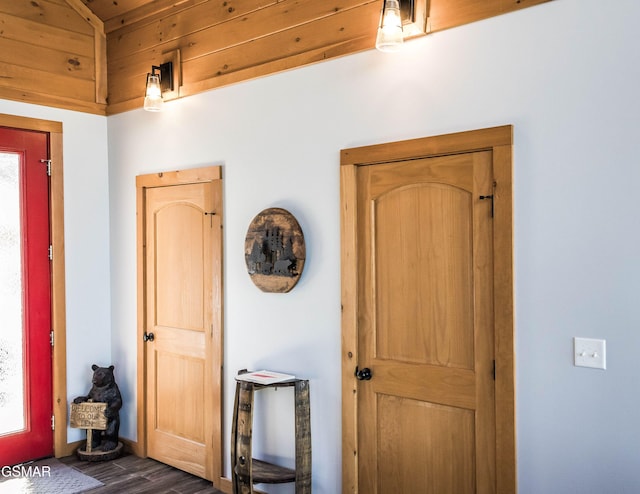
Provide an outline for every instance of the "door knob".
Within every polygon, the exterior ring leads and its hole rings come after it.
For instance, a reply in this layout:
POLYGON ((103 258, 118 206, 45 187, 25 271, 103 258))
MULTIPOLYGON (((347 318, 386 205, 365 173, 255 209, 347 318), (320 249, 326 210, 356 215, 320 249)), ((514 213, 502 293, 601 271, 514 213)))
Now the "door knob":
POLYGON ((370 369, 366 367, 360 370, 357 366, 355 370, 355 375, 358 380, 370 380, 372 377, 372 373, 370 369))
POLYGON ((153 332, 149 333, 144 332, 146 333, 143 334, 143 339, 145 342, 150 341, 154 341, 154 339, 155 337, 153 332))

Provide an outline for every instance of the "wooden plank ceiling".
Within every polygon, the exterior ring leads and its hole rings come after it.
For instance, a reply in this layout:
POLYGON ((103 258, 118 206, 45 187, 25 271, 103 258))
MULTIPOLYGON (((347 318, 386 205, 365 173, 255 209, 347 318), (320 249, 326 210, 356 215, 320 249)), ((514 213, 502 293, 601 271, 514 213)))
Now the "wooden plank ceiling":
MULTIPOLYGON (((142 107, 146 75, 154 65, 173 60, 177 88, 164 99, 186 96, 225 85, 373 48, 383 0, 28 0, 0 0, 0 98, 13 99, 95 113, 111 114, 142 107)), ((414 18, 407 21, 405 32, 414 37, 542 3, 551 0, 415 0, 414 18)))
POLYGON ((137 0, 118 0, 118 6, 111 0, 83 0, 104 22, 107 39, 109 103, 109 112, 113 113, 141 106, 145 79, 152 66, 168 60, 177 61, 181 70, 175 74, 181 82, 177 96, 185 96, 229 84, 366 49, 373 46, 379 14, 379 0, 336 0, 330 3, 323 0, 189 0, 180 2, 137 0))
MULTIPOLYGON (((181 86, 171 97, 185 96, 224 85, 372 48, 374 43, 383 0, 212 0, 82 0, 103 22, 107 38, 109 103, 107 112, 114 113, 141 106, 144 81, 152 66, 168 60, 176 61, 180 70, 175 71, 181 86)), ((411 34, 420 35, 537 4, 548 0, 417 0, 411 34)))
POLYGON ((103 23, 79 0, 0 0, 0 98, 65 108, 92 113, 105 114, 107 92, 105 57, 96 54, 106 52, 106 39, 103 32, 103 23))

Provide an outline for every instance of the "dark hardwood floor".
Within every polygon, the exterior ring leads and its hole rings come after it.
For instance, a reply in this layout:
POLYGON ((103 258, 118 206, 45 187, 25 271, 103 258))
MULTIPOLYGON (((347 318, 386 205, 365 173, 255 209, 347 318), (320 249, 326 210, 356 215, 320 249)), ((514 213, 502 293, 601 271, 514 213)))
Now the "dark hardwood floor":
POLYGON ((103 462, 88 462, 79 460, 76 456, 63 457, 58 460, 104 483, 102 487, 86 491, 87 494, 160 494, 164 493, 197 494, 222 494, 222 492, 212 487, 212 483, 154 460, 146 458, 140 458, 130 454, 126 454, 117 459, 103 462))

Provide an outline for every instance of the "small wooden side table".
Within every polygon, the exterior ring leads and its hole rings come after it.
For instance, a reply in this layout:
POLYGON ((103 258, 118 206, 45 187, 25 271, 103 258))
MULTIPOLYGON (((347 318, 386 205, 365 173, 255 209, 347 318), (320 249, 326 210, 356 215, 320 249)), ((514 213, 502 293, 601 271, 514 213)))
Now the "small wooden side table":
POLYGON ((254 494, 253 484, 262 483, 284 483, 295 482, 295 494, 311 494, 311 444, 310 421, 309 380, 294 379, 286 381, 266 385, 238 380, 236 386, 231 443, 231 463, 233 494, 254 494), (295 470, 252 458, 252 438, 254 391, 269 388, 288 387, 294 386, 295 424, 295 470))

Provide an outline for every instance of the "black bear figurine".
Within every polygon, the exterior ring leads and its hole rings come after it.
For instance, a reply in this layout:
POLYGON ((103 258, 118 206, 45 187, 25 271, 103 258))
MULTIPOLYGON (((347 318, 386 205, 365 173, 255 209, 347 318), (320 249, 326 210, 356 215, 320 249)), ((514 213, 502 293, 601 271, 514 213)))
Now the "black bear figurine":
POLYGON ((91 445, 92 449, 96 448, 102 445, 102 451, 113 451, 118 445, 118 438, 120 422, 119 411, 122 406, 122 400, 121 395, 113 374, 114 366, 104 367, 100 367, 96 364, 92 365, 93 375, 92 381, 93 385, 87 396, 80 396, 74 399, 74 403, 81 403, 91 400, 94 402, 107 403, 105 414, 107 421, 107 428, 103 431, 95 431, 92 437, 91 445))

